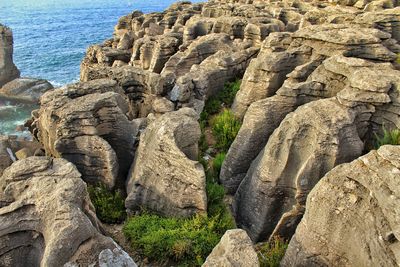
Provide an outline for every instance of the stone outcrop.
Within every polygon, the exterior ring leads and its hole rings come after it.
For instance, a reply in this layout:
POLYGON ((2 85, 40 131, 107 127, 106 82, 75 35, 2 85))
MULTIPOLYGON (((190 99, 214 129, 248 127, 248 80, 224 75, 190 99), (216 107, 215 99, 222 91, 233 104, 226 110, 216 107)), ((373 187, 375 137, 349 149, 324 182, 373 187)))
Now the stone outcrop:
POLYGON ((0 88, 5 84, 10 81, 20 76, 20 72, 14 64, 13 59, 13 37, 11 29, 1 24, 0 25, 0 88))
POLYGON ((230 267, 255 267, 259 266, 259 263, 257 254, 253 247, 252 241, 244 230, 238 229, 228 230, 222 237, 220 241, 207 258, 205 262, 202 266, 203 267, 225 266, 230 267))
POLYGON ((400 174, 400 146, 384 146, 350 163, 341 165, 326 174, 308 196, 306 211, 290 243, 281 266, 398 266, 400 262, 399 255, 399 223, 400 219, 398 213, 400 189, 398 181, 400 174))
POLYGON ((123 187, 134 153, 134 139, 137 131, 126 115, 129 111, 128 102, 121 88, 112 80, 101 79, 91 81, 87 83, 80 83, 71 85, 48 92, 42 96, 40 109, 33 112, 34 118, 30 129, 43 146, 47 155, 64 158, 75 164, 86 182, 93 183, 102 182, 111 188, 115 186, 123 187))
MULTIPOLYGON (((127 258, 118 246, 112 239, 101 234, 101 225, 97 219, 87 191, 86 184, 80 179, 80 174, 74 165, 63 159, 53 159, 45 157, 30 157, 15 163, 5 171, 0 179, 0 265, 5 266, 64 266, 88 266, 92 264, 104 266, 104 255, 113 252, 114 257, 127 258)), ((136 266, 130 258, 129 264, 123 265, 132 267, 136 266)))
POLYGON ((314 25, 305 27, 293 33, 273 33, 267 38, 257 58, 253 60, 246 72, 241 88, 236 97, 233 107, 238 116, 244 116, 243 126, 229 151, 222 167, 220 180, 230 194, 235 194, 234 208, 238 225, 248 231, 253 240, 267 239, 272 235, 278 235, 290 238, 303 214, 306 195, 324 174, 338 164, 356 159, 371 141, 374 132, 380 132, 383 124, 393 127, 399 125, 399 114, 396 110, 398 100, 399 73, 393 66, 398 48, 387 43, 396 43, 387 32, 362 27, 355 29, 346 24, 314 25), (248 84, 253 80, 256 81, 265 79, 265 84, 256 89, 248 84), (281 76, 279 65, 285 70, 281 76), (273 64, 262 64, 277 59, 273 64))
POLYGON ((204 171, 202 165, 197 161, 198 149, 198 143, 200 136, 200 127, 197 121, 198 117, 194 110, 187 108, 183 108, 178 111, 167 113, 149 123, 146 129, 141 136, 135 159, 128 177, 126 207, 132 211, 144 208, 163 215, 172 216, 187 217, 196 213, 204 213, 207 209, 206 184, 204 171))
POLYGON ((4 170, 8 167, 14 162, 25 157, 36 155, 42 153, 41 146, 38 142, 34 141, 26 140, 22 138, 18 138, 17 136, 0 136, 0 177, 4 170))
MULTIPOLYGON (((332 192, 347 186, 343 179, 355 179, 368 188, 349 200, 362 206, 357 212, 368 212, 381 219, 378 223, 365 221, 362 227, 352 232, 345 218, 358 218, 344 207, 337 211, 345 217, 332 218, 334 203, 341 208, 342 192, 338 192, 337 200, 324 189, 320 197, 325 203, 312 203, 309 216, 306 200, 313 188, 326 185, 320 179, 338 165, 352 161, 371 148, 374 134, 381 134, 383 124, 388 129, 400 128, 400 64, 396 61, 400 52, 399 38, 400 13, 398 3, 390 0, 320 1, 211 0, 205 3, 178 2, 163 12, 146 14, 136 11, 121 18, 115 28, 113 38, 89 48, 81 66, 81 82, 48 92, 42 96, 40 109, 34 112, 29 128, 43 146, 47 154, 57 158, 64 158, 75 164, 85 181, 91 183, 103 182, 110 187, 126 188, 126 208, 133 213, 143 208, 164 216, 189 217, 207 210, 206 182, 203 168, 197 160, 197 145, 201 132, 197 121, 207 99, 218 93, 227 81, 243 78, 232 108, 235 115, 243 120, 243 124, 224 161, 219 179, 229 194, 237 226, 244 229, 228 232, 206 261, 205 266, 259 266, 250 238, 255 242, 279 236, 290 240, 300 221, 313 223, 318 234, 306 236, 312 228, 302 223, 298 229, 285 260, 287 266, 296 265, 388 265, 397 265, 397 237, 394 212, 393 198, 384 196, 387 202, 379 204, 382 194, 390 191, 377 188, 378 182, 367 177, 366 173, 379 177, 384 176, 365 169, 361 177, 351 178, 340 175, 342 180, 332 181, 332 192), (358 250, 351 249, 347 240, 341 238, 343 229, 356 236, 358 250), (379 193, 369 197, 374 205, 367 206, 368 195, 362 195, 368 190, 379 193), (320 217, 316 212, 319 204, 324 208, 320 217), (370 233, 363 230, 374 228, 383 230, 370 233)), ((368 165, 374 158, 379 161, 372 167, 389 173, 385 179, 392 179, 397 173, 397 167, 385 167, 389 161, 394 164, 389 152, 396 154, 396 149, 386 147, 356 161, 368 165)), ((107 266, 124 262, 132 264, 118 248, 105 247, 91 260, 107 266)), ((67 259, 73 267, 74 260, 67 259)), ((26 157, 22 150, 20 158, 26 157)))
POLYGON ((38 103, 41 96, 46 92, 54 88, 48 81, 39 79, 25 78, 19 78, 11 81, 4 85, 0 90, 0 97, 7 98, 19 101, 19 102, 38 103))
POLYGON ((164 109, 158 110, 154 108, 154 101, 161 98, 165 98, 175 104, 174 110, 184 107, 192 107, 200 114, 204 105, 204 101, 222 89, 225 83, 242 77, 251 59, 257 55, 261 43, 270 33, 298 29, 300 17, 293 14, 280 18, 272 16, 270 8, 264 3, 259 8, 248 4, 244 9, 240 3, 226 4, 217 1, 211 1, 206 3, 192 4, 183 1, 173 5, 164 12, 160 13, 143 14, 136 11, 120 19, 115 28, 113 39, 107 41, 103 44, 90 47, 81 65, 81 81, 87 81, 103 77, 120 80, 120 76, 115 73, 112 69, 122 66, 126 72, 135 73, 139 72, 148 77, 152 77, 163 90, 147 90, 142 79, 134 75, 125 75, 124 82, 129 84, 130 89, 128 93, 133 112, 132 117, 143 117, 152 112, 159 113, 164 113, 164 109), (297 17, 296 22, 289 23, 282 21, 291 17, 297 17))

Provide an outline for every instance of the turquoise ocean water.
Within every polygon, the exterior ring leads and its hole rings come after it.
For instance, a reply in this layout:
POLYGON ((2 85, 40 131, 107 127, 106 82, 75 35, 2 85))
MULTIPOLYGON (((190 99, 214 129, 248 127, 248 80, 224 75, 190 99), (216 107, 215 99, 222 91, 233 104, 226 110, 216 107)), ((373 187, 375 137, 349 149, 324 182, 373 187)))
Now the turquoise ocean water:
MULTIPOLYGON (((129 13, 134 10, 140 10, 146 13, 163 10, 176 1, 169 0, 34 0, 0 0, 0 22, 12 28, 14 35, 14 62, 20 70, 23 77, 31 77, 48 79, 55 87, 79 80, 79 66, 87 47, 92 44, 101 42, 112 37, 113 28, 120 17, 129 13)), ((16 126, 22 124, 24 120, 28 118, 32 107, 6 101, 0 99, 0 134, 14 134, 16 126)))

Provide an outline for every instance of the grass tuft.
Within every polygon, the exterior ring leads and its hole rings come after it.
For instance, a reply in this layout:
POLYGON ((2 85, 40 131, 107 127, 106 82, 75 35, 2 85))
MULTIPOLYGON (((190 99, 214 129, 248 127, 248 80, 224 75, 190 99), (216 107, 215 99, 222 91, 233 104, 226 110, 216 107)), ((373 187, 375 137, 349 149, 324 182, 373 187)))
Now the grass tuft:
POLYGON ((102 222, 109 223, 120 223, 124 221, 126 217, 126 215, 124 199, 119 191, 112 192, 108 190, 106 186, 102 184, 95 185, 97 186, 89 185, 88 190, 90 198, 92 202, 95 207, 97 216, 102 222))
POLYGON ((380 146, 387 145, 400 145, 400 129, 388 130, 384 127, 383 128, 383 136, 378 136, 375 132, 375 146, 377 150, 380 146))
POLYGON ((285 252, 288 246, 288 243, 283 241, 281 238, 277 237, 273 240, 263 245, 259 248, 258 254, 260 265, 260 267, 279 267, 281 261, 285 254, 285 252))
POLYGON ((240 120, 236 118, 230 110, 224 109, 221 113, 214 117, 211 121, 211 125, 213 133, 217 141, 216 147, 221 149, 224 151, 228 151, 229 148, 240 130, 241 124, 240 120))

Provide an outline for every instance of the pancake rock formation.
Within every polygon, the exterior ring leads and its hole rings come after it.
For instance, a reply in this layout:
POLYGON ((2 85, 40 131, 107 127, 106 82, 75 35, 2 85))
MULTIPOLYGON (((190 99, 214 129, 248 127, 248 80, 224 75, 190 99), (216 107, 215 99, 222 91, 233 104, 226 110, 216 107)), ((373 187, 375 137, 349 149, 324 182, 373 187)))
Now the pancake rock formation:
POLYGON ((352 162, 338 166, 325 175, 308 196, 307 201, 306 211, 291 241, 281 266, 398 266, 400 262, 399 234, 400 218, 398 213, 400 188, 398 181, 400 174, 400 146, 384 146, 376 151, 372 151, 352 162))
POLYGON ((129 121, 127 115, 129 108, 125 95, 114 80, 96 80, 86 83, 79 83, 70 85, 45 93, 42 97, 40 103, 40 109, 33 112, 34 116, 31 123, 31 130, 43 146, 48 156, 64 158, 75 164, 86 182, 94 184, 100 182, 112 188, 116 186, 123 187, 134 154, 135 128, 133 123, 129 121))
POLYGON ((198 143, 200 136, 200 128, 195 111, 189 108, 183 108, 178 111, 167 113, 149 123, 141 138, 131 170, 128 177, 126 207, 130 210, 139 210, 143 208, 168 216, 188 217, 196 213, 205 213, 207 209, 206 182, 203 166, 197 161, 198 149, 198 143))
POLYGON ((96 216, 87 191, 86 185, 81 178, 80 174, 74 165, 63 159, 54 159, 46 157, 30 157, 15 163, 5 170, 0 180, 0 266, 88 266, 92 264, 97 265, 105 262, 111 264, 110 259, 118 259, 126 264, 122 266, 137 267, 133 260, 110 238, 101 234, 101 225, 96 216))

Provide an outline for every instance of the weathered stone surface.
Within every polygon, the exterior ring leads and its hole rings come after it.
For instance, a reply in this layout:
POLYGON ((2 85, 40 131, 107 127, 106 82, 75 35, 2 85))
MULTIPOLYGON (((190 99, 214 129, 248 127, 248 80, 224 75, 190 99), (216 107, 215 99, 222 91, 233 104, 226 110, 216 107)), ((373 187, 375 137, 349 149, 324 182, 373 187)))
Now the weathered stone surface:
POLYGON ((237 267, 255 267, 259 266, 259 261, 251 240, 245 231, 240 229, 235 229, 226 231, 221 240, 213 250, 206 260, 202 267, 212 267, 216 266, 237 267))
POLYGON ((220 176, 220 181, 224 186, 228 194, 234 194, 245 176, 252 162, 266 144, 270 135, 276 129, 287 114, 293 111, 296 104, 294 98, 290 97, 276 96, 255 102, 250 106, 244 118, 240 131, 232 144, 227 154, 222 166, 220 176))
POLYGON ((200 136, 200 129, 197 119, 197 114, 191 109, 187 108, 183 108, 178 111, 167 113, 151 122, 141 136, 139 146, 128 179, 127 190, 128 196, 125 203, 128 210, 137 210, 142 207, 156 212, 163 215, 172 216, 186 217, 197 213, 206 212, 207 206, 207 201, 205 187, 205 174, 202 165, 197 161, 198 143, 200 136))
POLYGON ((27 102, 38 103, 41 96, 47 91, 54 88, 51 84, 45 80, 41 80, 29 78, 19 78, 11 81, 4 85, 0 90, 0 96, 3 97, 13 99, 20 101, 27 102))
POLYGON ((80 174, 74 165, 63 159, 55 159, 44 157, 30 157, 15 163, 5 171, 0 179, 0 242, 0 265, 5 266, 62 266, 67 263, 77 266, 87 266, 98 263, 99 254, 106 249, 112 250, 119 248, 112 239, 101 235, 101 225, 97 219, 87 191, 86 185, 80 178, 80 174))
POLYGON ((179 47, 182 43, 182 34, 176 33, 171 33, 160 36, 148 36, 141 39, 135 42, 130 63, 131 65, 140 67, 145 70, 149 70, 156 73, 160 73, 163 69, 167 61, 177 52, 179 47))
POLYGON ((311 49, 308 47, 297 47, 293 49, 280 52, 275 52, 276 49, 280 49, 275 46, 284 46, 291 43, 291 36, 287 33, 276 33, 271 35, 264 41, 264 45, 260 53, 256 59, 252 60, 244 75, 241 87, 236 96, 235 101, 232 107, 235 115, 240 118, 243 118, 250 104, 258 100, 274 95, 276 91, 280 88, 286 79, 286 75, 295 69, 295 67, 303 64, 308 61, 311 55, 311 49))
POLYGON ((399 256, 399 223, 400 219, 398 214, 400 187, 398 182, 400 175, 400 146, 383 146, 378 151, 374 150, 362 157, 350 163, 340 165, 325 175, 308 196, 307 201, 306 212, 293 237, 282 263, 283 266, 398 266, 400 262, 399 256))
POLYGON ((47 154, 56 157, 63 157, 75 164, 86 182, 93 183, 102 182, 110 187, 123 186, 133 157, 134 149, 134 135, 135 131, 133 126, 126 116, 128 112, 128 104, 122 90, 114 80, 95 80, 90 82, 74 84, 48 92, 41 97, 41 106, 34 118, 32 130, 42 144, 47 154))
POLYGON ((136 263, 135 263, 129 255, 119 247, 112 249, 106 249, 100 252, 99 257, 99 267, 137 267, 136 263))
POLYGON ((0 177, 4 170, 8 167, 14 162, 19 159, 17 152, 23 150, 24 152, 23 154, 27 156, 32 156, 35 152, 37 150, 41 148, 41 146, 38 142, 34 141, 26 140, 22 138, 18 138, 17 136, 0 136, 0 177))
POLYGON ((0 88, 5 84, 10 81, 20 76, 20 72, 14 64, 13 59, 13 37, 11 29, 1 24, 0 25, 0 88))
POLYGON ((183 52, 179 52, 170 58, 165 66, 162 73, 164 74, 173 73, 176 78, 183 75, 190 71, 190 68, 195 64, 199 64, 203 61, 208 57, 212 55, 221 50, 231 50, 233 43, 230 39, 228 35, 220 33, 221 34, 210 34, 199 38, 190 44, 187 49, 183 52))
POLYGON ((172 86, 167 78, 163 77, 159 74, 136 67, 126 65, 119 67, 112 67, 96 65, 88 67, 81 71, 81 80, 88 81, 106 78, 115 80, 129 99, 130 106, 129 109, 129 118, 145 117, 152 112, 152 101, 157 97, 155 96, 165 95, 168 90, 172 86))
POLYGON ((305 199, 308 193, 324 174, 338 164, 349 161, 361 155, 363 148, 363 144, 359 137, 355 123, 355 113, 342 106, 334 99, 327 99, 312 102, 299 108, 294 112, 288 115, 270 137, 264 149, 255 160, 238 189, 235 196, 234 211, 238 225, 246 229, 253 240, 257 241, 273 235, 278 235, 289 238, 294 232, 296 226, 302 215, 305 203, 305 199))

